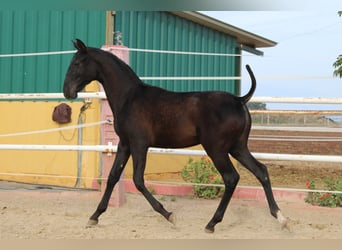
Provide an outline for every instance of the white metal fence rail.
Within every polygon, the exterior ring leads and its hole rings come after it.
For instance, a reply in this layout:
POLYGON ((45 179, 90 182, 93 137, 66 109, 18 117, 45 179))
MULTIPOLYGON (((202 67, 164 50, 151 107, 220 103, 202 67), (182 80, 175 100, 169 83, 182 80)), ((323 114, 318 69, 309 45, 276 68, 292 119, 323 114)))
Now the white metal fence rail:
MULTIPOLYGON (((79 151, 81 150, 106 152, 111 153, 116 152, 116 146, 106 145, 32 145, 10 144, 0 144, 0 150, 64 150, 79 151)), ((342 156, 320 155, 306 155, 286 154, 254 153, 254 156, 259 159, 278 160, 303 161, 341 162, 342 162, 342 156)), ((298 103, 331 104, 342 104, 342 98, 316 98, 294 97, 255 97, 250 100, 256 102, 298 103)), ((25 94, 0 94, 0 100, 35 99, 64 99, 63 93, 27 93, 25 94)), ((153 153, 187 155, 205 155, 204 151, 181 149, 163 149, 151 148, 149 152, 153 153)), ((80 98, 95 98, 106 99, 106 96, 104 92, 82 92, 77 96, 80 98)), ((253 126, 253 129, 268 129, 306 131, 311 128, 298 128, 278 127, 274 128, 266 126, 253 126)), ((31 133, 39 133, 39 131, 23 132, 7 134, 0 134, 0 137, 30 134, 31 133)), ((320 131, 342 132, 342 128, 321 128, 320 131)), ((40 132, 49 132, 49 130, 44 130, 40 132)), ((69 129, 75 128, 75 126, 71 126, 69 129)), ((59 129, 54 129, 50 132, 58 130, 59 129)), ((69 128, 65 127, 64 130, 69 128)), ((87 126, 85 123, 83 126, 87 126)), ((319 128, 313 128, 316 130, 319 128)))
MULTIPOLYGON (((252 97, 250 101, 251 102, 277 103, 295 103, 299 104, 303 103, 308 104, 342 104, 342 98, 332 98, 310 97, 252 97)), ((0 100, 11 100, 40 99, 65 99, 63 93, 24 93, 22 94, 0 94, 0 100)), ((105 92, 78 92, 78 98, 95 98, 106 99, 106 95, 105 92)))
MULTIPOLYGON (((114 153, 118 150, 116 145, 50 145, 10 144, 0 144, 0 150, 29 150, 52 151, 95 151, 109 153, 109 154, 114 153)), ((257 159, 266 160, 281 160, 304 161, 329 162, 333 162, 342 163, 342 156, 324 155, 309 155, 287 154, 258 153, 252 153, 257 159)), ((157 154, 185 155, 200 156, 205 156, 206 152, 203 150, 180 149, 156 148, 150 147, 148 153, 157 154)))

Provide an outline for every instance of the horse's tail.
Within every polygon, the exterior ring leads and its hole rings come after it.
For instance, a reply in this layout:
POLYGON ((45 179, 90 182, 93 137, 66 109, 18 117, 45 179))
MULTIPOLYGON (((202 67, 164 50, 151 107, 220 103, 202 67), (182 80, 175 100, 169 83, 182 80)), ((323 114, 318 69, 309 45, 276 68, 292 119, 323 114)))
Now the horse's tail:
POLYGON ((245 95, 241 97, 238 97, 238 98, 241 102, 246 103, 250 100, 254 93, 256 88, 256 80, 254 75, 249 65, 246 65, 246 68, 249 74, 251 79, 252 85, 248 93, 245 95))

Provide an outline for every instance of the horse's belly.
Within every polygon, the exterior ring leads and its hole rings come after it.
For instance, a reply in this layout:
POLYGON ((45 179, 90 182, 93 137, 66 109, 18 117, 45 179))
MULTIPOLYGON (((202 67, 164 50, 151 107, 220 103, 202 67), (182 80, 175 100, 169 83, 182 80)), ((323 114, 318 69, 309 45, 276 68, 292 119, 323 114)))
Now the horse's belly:
POLYGON ((158 133, 155 137, 155 139, 153 145, 154 147, 173 148, 180 148, 187 147, 199 144, 199 141, 197 136, 196 131, 190 129, 186 131, 184 128, 180 130, 176 129, 167 129, 158 133))

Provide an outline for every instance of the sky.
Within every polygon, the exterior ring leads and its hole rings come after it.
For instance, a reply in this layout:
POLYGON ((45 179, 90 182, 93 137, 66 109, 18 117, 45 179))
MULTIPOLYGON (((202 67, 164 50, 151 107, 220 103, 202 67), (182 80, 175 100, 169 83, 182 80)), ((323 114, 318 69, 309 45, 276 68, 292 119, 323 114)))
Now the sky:
MULTIPOLYGON (((256 56, 244 51, 242 55, 242 65, 250 64, 257 79, 257 89, 254 96, 277 96, 300 97, 335 97, 342 98, 342 79, 333 76, 334 67, 332 65, 336 60, 337 56, 342 53, 342 19, 337 12, 342 9, 342 4, 339 4, 323 10, 293 11, 200 11, 204 14, 250 32, 271 40, 278 43, 275 47, 258 49, 264 52, 264 56, 256 56)), ((284 104, 267 104, 267 109, 318 109, 322 110, 329 109, 333 110, 342 109, 342 105, 284 104)), ((246 93, 250 87, 249 77, 243 66, 241 94, 246 93)))

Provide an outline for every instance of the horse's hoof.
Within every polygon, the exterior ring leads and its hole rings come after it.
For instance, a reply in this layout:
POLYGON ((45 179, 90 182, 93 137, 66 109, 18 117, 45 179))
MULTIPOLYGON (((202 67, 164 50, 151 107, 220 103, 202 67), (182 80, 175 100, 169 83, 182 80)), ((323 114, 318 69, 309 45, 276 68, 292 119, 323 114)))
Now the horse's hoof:
POLYGON ((205 227, 205 232, 208 233, 214 233, 215 230, 214 227, 207 227, 209 226, 205 227))
POLYGON ((279 210, 277 213, 277 219, 281 225, 281 229, 286 229, 290 230, 289 225, 289 219, 283 216, 281 212, 279 210))
POLYGON ((96 220, 90 219, 87 224, 86 227, 86 228, 90 228, 96 226, 98 224, 98 220, 96 220))
POLYGON ((168 219, 168 221, 174 225, 176 225, 176 217, 172 212, 168 219))

